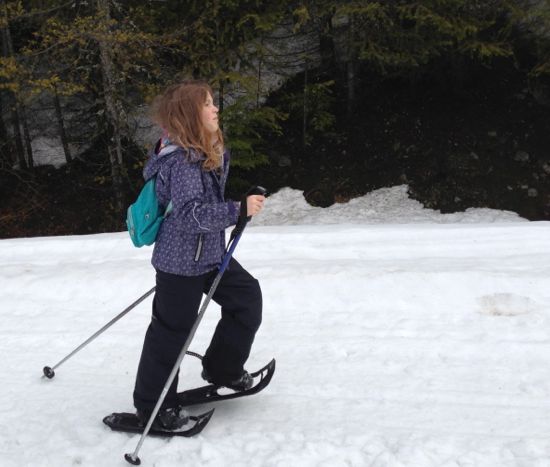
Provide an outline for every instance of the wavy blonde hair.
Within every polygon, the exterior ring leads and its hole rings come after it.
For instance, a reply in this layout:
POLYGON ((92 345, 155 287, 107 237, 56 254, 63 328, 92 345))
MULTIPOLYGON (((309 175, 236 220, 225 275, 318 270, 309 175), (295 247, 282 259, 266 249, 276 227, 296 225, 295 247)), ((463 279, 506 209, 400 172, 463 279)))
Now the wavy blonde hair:
POLYGON ((222 132, 218 129, 214 135, 206 131, 201 121, 201 112, 209 95, 214 96, 212 89, 206 82, 188 80, 168 87, 163 94, 159 95, 154 101, 152 107, 152 119, 166 131, 171 142, 186 148, 193 148, 206 156, 203 166, 204 170, 213 170, 222 167, 222 156, 224 148, 222 132))

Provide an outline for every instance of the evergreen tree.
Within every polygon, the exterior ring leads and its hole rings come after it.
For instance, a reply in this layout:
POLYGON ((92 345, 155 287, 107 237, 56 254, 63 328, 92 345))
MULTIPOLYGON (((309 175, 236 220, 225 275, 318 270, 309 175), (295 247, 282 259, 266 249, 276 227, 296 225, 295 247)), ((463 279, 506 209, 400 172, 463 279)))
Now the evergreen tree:
POLYGON ((109 0, 97 0, 93 3, 78 3, 75 10, 65 10, 45 21, 26 50, 29 57, 35 58, 38 64, 47 60, 56 65, 47 67, 39 66, 40 84, 43 89, 49 91, 55 100, 59 127, 62 140, 66 139, 58 95, 78 97, 85 105, 79 123, 82 128, 92 128, 95 132, 82 135, 99 149, 106 148, 110 170, 109 178, 113 188, 113 210, 121 220, 126 205, 124 180, 128 169, 125 157, 125 142, 132 140, 128 125, 128 116, 150 88, 150 77, 155 74, 155 64, 153 48, 154 38, 136 27, 120 4, 109 0))
POLYGON ((334 43, 338 43, 343 54, 334 60, 344 62, 346 70, 348 114, 352 112, 359 81, 358 77, 367 73, 383 76, 412 76, 433 60, 445 56, 454 64, 460 63, 460 57, 467 57, 487 63, 497 57, 510 57, 513 51, 510 33, 521 11, 512 0, 493 0, 485 3, 474 0, 428 0, 421 2, 406 0, 375 1, 367 0, 303 0, 296 3, 295 15, 298 28, 314 24, 324 36, 330 36, 331 40, 324 42, 331 45, 334 51, 334 43))

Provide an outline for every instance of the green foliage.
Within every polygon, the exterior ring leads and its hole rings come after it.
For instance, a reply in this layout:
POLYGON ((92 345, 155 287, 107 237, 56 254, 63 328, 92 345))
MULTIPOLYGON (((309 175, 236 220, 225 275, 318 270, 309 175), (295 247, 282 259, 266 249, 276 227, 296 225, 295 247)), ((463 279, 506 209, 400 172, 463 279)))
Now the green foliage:
POLYGON ((303 1, 295 11, 299 26, 308 26, 314 17, 313 12, 326 18, 321 24, 328 23, 332 25, 330 33, 336 41, 345 36, 346 61, 361 61, 381 74, 403 74, 426 64, 431 60, 444 55, 463 55, 487 62, 496 57, 511 56, 512 50, 510 37, 511 25, 518 21, 518 9, 511 0, 496 0, 489 2, 480 2, 476 0, 428 0, 421 2, 411 0, 391 1, 348 0, 337 1, 326 0, 318 2, 303 1))
POLYGON ((23 51, 26 56, 40 60, 47 56, 55 65, 40 72, 52 75, 62 75, 65 86, 61 86, 64 93, 77 92, 86 89, 101 94, 101 82, 94 79, 97 73, 98 55, 98 43, 102 41, 107 44, 115 63, 121 97, 126 89, 147 89, 147 83, 143 82, 143 78, 149 79, 155 72, 154 54, 152 48, 153 38, 150 34, 137 30, 127 21, 104 17, 98 11, 93 14, 70 18, 49 18, 35 34, 33 39, 23 51))
POLYGON ((317 132, 327 132, 333 129, 336 121, 335 115, 331 111, 334 101, 332 89, 335 83, 333 79, 325 82, 310 84, 305 88, 306 99, 309 116, 309 122, 312 129, 317 132))
POLYGON ((547 2, 541 2, 534 7, 526 17, 526 23, 533 36, 533 41, 536 48, 537 62, 530 72, 531 77, 538 79, 543 78, 548 78, 550 75, 550 4, 547 2))
POLYGON ((9 25, 11 20, 22 16, 25 14, 25 10, 23 6, 23 2, 19 0, 15 1, 10 1, 4 0, 1 5, 2 10, 0 12, 0 29, 4 29, 9 25))
MULTIPOLYGON (((167 0, 160 2, 137 0, 110 2, 110 16, 106 17, 96 2, 69 2, 62 0, 3 1, 4 8, 0 12, 0 27, 8 26, 19 32, 14 55, 0 58, 0 90, 13 93, 23 101, 43 92, 66 96, 85 96, 91 107, 85 109, 88 119, 99 121, 97 132, 109 139, 98 43, 106 43, 113 61, 116 97, 121 120, 137 106, 147 102, 167 84, 184 78, 195 77, 208 80, 219 94, 225 127, 237 164, 248 168, 266 161, 265 137, 280 135, 280 124, 287 116, 303 134, 303 144, 310 145, 317 137, 335 132, 336 106, 333 89, 355 84, 338 82, 343 77, 335 68, 328 71, 324 82, 307 84, 305 88, 288 95, 279 109, 261 105, 267 96, 262 92, 262 63, 266 59, 276 66, 278 56, 263 44, 267 36, 290 22, 296 35, 309 34, 313 41, 328 37, 339 47, 333 62, 338 65, 350 63, 357 65, 356 84, 369 73, 379 76, 406 75, 426 68, 429 63, 444 57, 451 59, 464 57, 486 64, 499 57, 510 57, 513 52, 512 30, 525 16, 526 6, 519 0, 493 0, 486 2, 475 0, 285 0, 278 2, 261 2, 257 0, 167 0)), ((546 39, 538 42, 537 63, 531 73, 538 76, 550 73, 550 48, 546 39)), ((530 12, 532 23, 548 30, 550 12, 546 1, 530 12)), ((297 51, 295 56, 305 64, 307 54, 297 51)))
POLYGON ((15 57, 0 57, 0 89, 11 91, 12 93, 16 94, 20 91, 22 82, 26 74, 26 70, 20 64, 15 57))
POLYGON ((266 142, 271 140, 275 136, 282 136, 281 121, 286 119, 287 115, 279 110, 268 106, 255 107, 249 97, 245 96, 240 98, 229 107, 223 114, 223 121, 224 129, 228 137, 228 143, 232 156, 232 164, 243 169, 249 169, 267 163, 266 142))
POLYGON ((284 110, 289 113, 290 120, 295 122, 296 127, 302 127, 302 141, 304 145, 308 146, 315 143, 316 138, 330 136, 335 130, 336 117, 334 113, 335 100, 333 90, 335 83, 334 79, 321 82, 308 84, 299 91, 288 94, 283 100, 282 105, 284 110))

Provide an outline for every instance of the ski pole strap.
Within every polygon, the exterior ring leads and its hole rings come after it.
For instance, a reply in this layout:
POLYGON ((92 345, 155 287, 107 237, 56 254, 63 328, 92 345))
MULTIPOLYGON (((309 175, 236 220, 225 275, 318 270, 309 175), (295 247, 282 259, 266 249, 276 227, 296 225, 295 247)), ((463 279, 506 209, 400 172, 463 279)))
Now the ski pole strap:
POLYGON ((194 357, 200 360, 204 359, 203 358, 203 356, 195 352, 187 350, 186 353, 186 354, 194 357))

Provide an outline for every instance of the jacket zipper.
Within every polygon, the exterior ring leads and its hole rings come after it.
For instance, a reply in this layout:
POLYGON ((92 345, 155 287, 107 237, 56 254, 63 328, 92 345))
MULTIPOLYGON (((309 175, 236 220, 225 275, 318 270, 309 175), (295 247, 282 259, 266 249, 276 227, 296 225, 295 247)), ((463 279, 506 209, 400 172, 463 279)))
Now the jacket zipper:
POLYGON ((200 258, 202 252, 203 242, 203 234, 199 234, 198 243, 194 259, 195 262, 198 262, 200 258))

